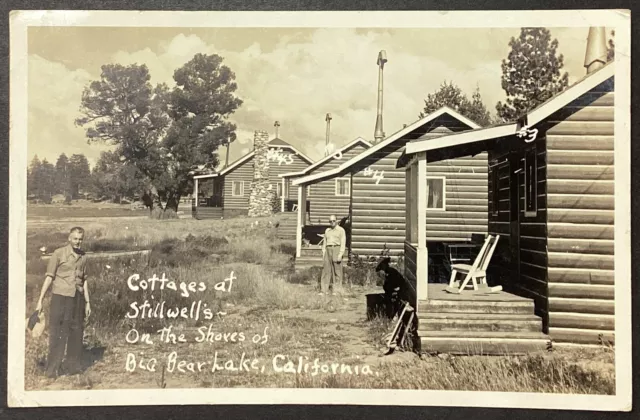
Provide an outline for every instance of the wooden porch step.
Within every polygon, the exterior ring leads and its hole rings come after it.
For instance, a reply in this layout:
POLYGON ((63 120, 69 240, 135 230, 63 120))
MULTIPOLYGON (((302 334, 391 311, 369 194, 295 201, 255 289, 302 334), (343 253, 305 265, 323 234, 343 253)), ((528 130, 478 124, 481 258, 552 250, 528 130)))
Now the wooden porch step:
POLYGON ((494 355, 517 354, 524 354, 536 351, 543 351, 548 349, 549 343, 549 339, 544 334, 540 333, 530 337, 513 337, 505 336, 483 337, 460 337, 457 332, 455 337, 449 336, 438 336, 420 337, 421 351, 429 353, 443 353, 469 355, 494 355))
POLYGON ((465 331, 488 332, 540 332, 542 329, 542 323, 540 318, 534 315, 504 314, 466 314, 434 313, 424 314, 418 315, 419 323, 419 333, 424 331, 424 334, 427 335, 434 331, 465 331))
POLYGON ((198 207, 196 213, 196 217, 198 220, 207 219, 219 219, 223 217, 223 208, 208 207, 210 208, 204 207, 198 207))
POLYGON ((534 302, 529 300, 515 301, 503 300, 505 301, 473 300, 458 300, 452 299, 450 300, 436 300, 420 301, 418 304, 418 314, 423 313, 431 314, 436 313, 473 314, 515 314, 530 315, 534 313, 534 302))

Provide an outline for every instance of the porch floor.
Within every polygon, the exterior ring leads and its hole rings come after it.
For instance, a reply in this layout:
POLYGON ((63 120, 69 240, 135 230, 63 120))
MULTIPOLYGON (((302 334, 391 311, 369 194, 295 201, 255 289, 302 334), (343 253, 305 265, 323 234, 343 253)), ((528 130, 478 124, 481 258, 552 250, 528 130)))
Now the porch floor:
POLYGON ((460 294, 452 294, 445 291, 447 284, 428 284, 428 299, 418 301, 418 334, 423 352, 434 353, 473 354, 519 354, 548 349, 550 339, 542 331, 542 319, 534 314, 534 304, 533 300, 502 291, 497 293, 489 293, 483 290, 473 291, 466 291, 460 294))
POLYGON ((445 289, 449 284, 437 284, 429 283, 427 286, 427 301, 432 300, 472 301, 483 301, 506 302, 533 302, 532 300, 503 291, 500 291, 496 293, 490 293, 486 290, 480 289, 476 291, 472 290, 465 291, 460 294, 455 294, 446 292, 445 289))

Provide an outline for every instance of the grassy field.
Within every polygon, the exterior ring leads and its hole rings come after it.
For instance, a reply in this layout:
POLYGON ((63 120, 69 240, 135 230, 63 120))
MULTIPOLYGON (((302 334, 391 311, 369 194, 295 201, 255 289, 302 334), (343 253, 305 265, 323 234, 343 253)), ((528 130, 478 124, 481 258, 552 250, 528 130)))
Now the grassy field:
MULTIPOLYGON (((610 394, 614 393, 613 352, 606 347, 571 351, 558 351, 510 357, 471 356, 449 357, 421 356, 407 351, 381 357, 384 336, 390 331, 391 323, 382 319, 366 321, 364 294, 379 288, 370 272, 347 270, 347 288, 342 296, 322 296, 317 294, 318 269, 293 274, 294 245, 274 238, 273 218, 194 221, 190 219, 157 221, 143 218, 134 220, 112 218, 84 222, 87 250, 152 250, 147 256, 130 256, 107 260, 92 257, 89 261, 93 313, 86 327, 87 361, 92 364, 83 374, 61 377, 54 381, 44 379, 42 374, 47 348, 46 333, 37 340, 27 336, 26 373, 25 383, 28 389, 75 389, 229 387, 303 387, 436 389, 610 394), (167 307, 189 307, 195 301, 205 302, 214 315, 212 319, 127 318, 131 302, 164 301, 167 307), (144 280, 156 274, 179 282, 205 284, 206 290, 184 296, 172 290, 129 290, 127 278, 136 273, 144 280), (216 360, 222 365, 230 360, 237 366, 240 360, 250 358, 266 368, 242 372, 228 370, 184 372, 170 371, 172 354, 184 361, 183 368, 216 360), (175 334, 184 334, 185 342, 163 342, 155 332, 170 326, 175 334), (297 366, 300 357, 310 370, 297 373, 278 372, 289 359, 297 366), (133 328, 139 334, 149 333, 152 342, 127 343, 126 336, 133 328), (339 364, 338 373, 312 372, 315 358, 321 364, 339 364), (155 372, 140 369, 140 360, 144 368, 152 358, 158 361, 155 372), (232 272, 234 279, 230 290, 214 290, 215 285, 228 285, 232 272), (196 342, 202 331, 209 332, 213 333, 203 342, 196 342), (126 371, 133 356, 137 368, 126 371), (247 339, 238 340, 241 332, 247 339)), ((28 228, 27 247, 27 313, 34 308, 47 264, 40 259, 40 246, 51 249, 64 244, 67 230, 77 223, 61 220, 28 228)))
POLYGON ((61 204, 36 204, 30 203, 27 207, 27 216, 28 220, 39 220, 62 219, 108 217, 143 217, 149 214, 148 209, 142 209, 132 210, 130 205, 118 204, 110 203, 106 202, 102 203, 95 203, 85 200, 75 202, 71 205, 61 204))

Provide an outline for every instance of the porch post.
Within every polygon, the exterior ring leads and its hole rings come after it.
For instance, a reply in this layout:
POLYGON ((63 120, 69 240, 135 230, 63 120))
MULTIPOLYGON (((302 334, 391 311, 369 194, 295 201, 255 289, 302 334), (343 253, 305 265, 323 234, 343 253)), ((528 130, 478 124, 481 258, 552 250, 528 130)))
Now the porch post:
POLYGON ((198 178, 194 178, 194 190, 193 192, 195 200, 195 205, 197 208, 198 204, 198 184, 199 180, 198 178))
POLYGON ((298 185, 298 206, 296 238, 296 256, 297 258, 301 256, 301 249, 303 228, 305 224, 306 206, 306 185, 298 185))
POLYGON ((417 296, 418 300, 426 300, 428 296, 428 253, 426 231, 427 188, 427 167, 426 152, 421 152, 418 157, 417 174, 417 207, 418 241, 416 261, 416 280, 417 296))
POLYGON ((281 198, 281 212, 284 213, 285 211, 285 198, 287 195, 285 189, 285 187, 287 179, 284 176, 282 179, 281 198))

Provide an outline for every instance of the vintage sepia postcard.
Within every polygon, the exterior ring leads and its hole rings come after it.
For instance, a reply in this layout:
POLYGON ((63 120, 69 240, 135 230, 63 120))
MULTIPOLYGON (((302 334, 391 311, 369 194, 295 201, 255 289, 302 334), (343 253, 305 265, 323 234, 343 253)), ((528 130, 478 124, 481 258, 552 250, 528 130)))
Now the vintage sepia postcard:
POLYGON ((631 411, 630 88, 630 11, 621 10, 565 10, 561 11, 378 12, 239 12, 13 11, 10 20, 10 181, 8 401, 11 407, 54 406, 201 404, 333 404, 498 407, 631 411))

